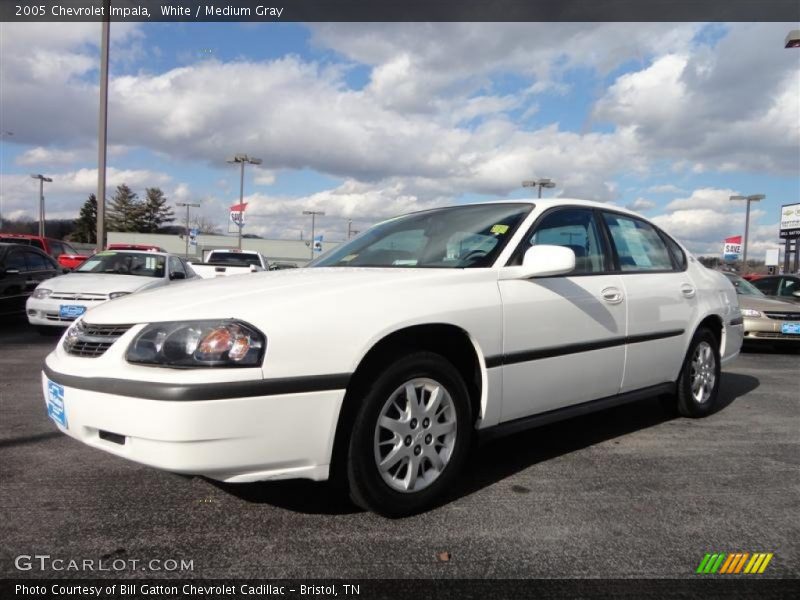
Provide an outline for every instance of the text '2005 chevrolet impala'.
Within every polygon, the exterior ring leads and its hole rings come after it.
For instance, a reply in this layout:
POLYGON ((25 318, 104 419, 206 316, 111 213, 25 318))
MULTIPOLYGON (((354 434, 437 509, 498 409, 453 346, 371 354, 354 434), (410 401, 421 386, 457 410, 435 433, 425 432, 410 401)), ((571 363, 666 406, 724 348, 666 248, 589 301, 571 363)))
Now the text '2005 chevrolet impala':
POLYGON ((383 222, 316 260, 309 268, 201 281, 126 297, 95 307, 73 324, 46 360, 42 380, 48 413, 62 431, 94 447, 158 468, 231 482, 300 478, 319 480, 342 476, 355 503, 390 517, 408 514, 427 508, 453 484, 477 435, 515 431, 638 399, 671 393, 682 416, 703 417, 716 409, 721 366, 737 356, 742 342, 742 320, 734 288, 722 274, 704 268, 667 234, 634 213, 595 202, 564 199, 473 204, 414 213, 383 222))

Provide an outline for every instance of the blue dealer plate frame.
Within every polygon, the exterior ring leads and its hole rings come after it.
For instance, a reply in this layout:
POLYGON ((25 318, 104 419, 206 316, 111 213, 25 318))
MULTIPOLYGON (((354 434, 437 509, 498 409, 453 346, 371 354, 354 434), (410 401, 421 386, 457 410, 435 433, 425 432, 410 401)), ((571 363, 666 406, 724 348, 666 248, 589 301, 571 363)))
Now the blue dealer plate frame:
POLYGON ((64 387, 48 379, 47 382, 47 392, 46 403, 48 416, 57 424, 66 429, 68 428, 65 409, 64 387))
POLYGON ((84 314, 87 310, 86 306, 80 305, 60 305, 59 310, 59 317, 62 319, 75 319, 84 314))
POLYGON ((791 335, 800 335, 800 322, 784 322, 781 326, 781 333, 791 335))

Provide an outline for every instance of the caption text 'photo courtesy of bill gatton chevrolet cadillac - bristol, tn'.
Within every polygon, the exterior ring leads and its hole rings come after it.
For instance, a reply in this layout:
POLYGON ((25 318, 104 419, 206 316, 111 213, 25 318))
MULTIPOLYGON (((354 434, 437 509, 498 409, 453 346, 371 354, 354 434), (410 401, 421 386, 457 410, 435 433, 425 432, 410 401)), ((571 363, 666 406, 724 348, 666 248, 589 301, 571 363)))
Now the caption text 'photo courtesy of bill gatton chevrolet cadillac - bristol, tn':
POLYGON ((300 478, 343 481, 355 503, 390 517, 410 514, 431 506, 453 486, 477 437, 519 430, 638 399, 670 394, 681 415, 700 418, 716 410, 721 367, 738 354, 744 334, 735 289, 723 275, 704 267, 667 234, 634 213, 599 203, 561 199, 483 203, 429 210, 387 220, 316 259, 308 268, 203 280, 123 297, 93 308, 74 323, 46 359, 42 379, 48 413, 62 431, 95 448, 158 468, 231 482, 300 478))

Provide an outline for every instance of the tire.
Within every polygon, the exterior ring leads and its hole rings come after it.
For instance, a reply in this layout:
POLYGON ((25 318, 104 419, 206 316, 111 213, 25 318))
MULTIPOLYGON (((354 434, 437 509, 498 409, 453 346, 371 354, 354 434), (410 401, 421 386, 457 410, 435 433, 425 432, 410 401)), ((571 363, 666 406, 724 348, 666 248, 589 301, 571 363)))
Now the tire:
POLYGON ((680 415, 692 418, 704 417, 714 412, 717 405, 721 375, 720 363, 719 342, 710 330, 701 327, 695 334, 690 344, 677 384, 677 409, 680 415))
POLYGON ((347 477, 351 499, 361 507, 388 517, 401 517, 417 513, 429 507, 451 488, 467 458, 473 435, 473 419, 468 390, 461 376, 452 364, 440 355, 420 350, 393 361, 365 390, 353 424, 347 459, 347 477), (407 401, 413 387, 412 402, 407 401))

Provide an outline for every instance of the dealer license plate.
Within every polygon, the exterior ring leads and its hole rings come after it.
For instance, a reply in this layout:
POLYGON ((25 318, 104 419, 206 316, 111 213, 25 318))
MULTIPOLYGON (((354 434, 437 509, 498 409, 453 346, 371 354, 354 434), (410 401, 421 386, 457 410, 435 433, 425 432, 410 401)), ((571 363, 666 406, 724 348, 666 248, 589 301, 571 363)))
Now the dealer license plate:
POLYGON ((64 428, 68 428, 65 409, 64 387, 52 381, 47 380, 47 392, 46 403, 48 415, 53 421, 64 428))
POLYGON ((59 315, 61 319, 75 319, 80 316, 86 312, 86 307, 82 305, 60 305, 60 310, 59 315))
POLYGON ((785 334, 789 334, 800 335, 800 322, 784 322, 781 327, 781 333, 785 334))

